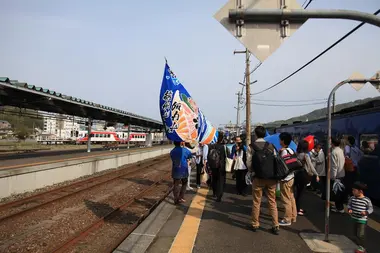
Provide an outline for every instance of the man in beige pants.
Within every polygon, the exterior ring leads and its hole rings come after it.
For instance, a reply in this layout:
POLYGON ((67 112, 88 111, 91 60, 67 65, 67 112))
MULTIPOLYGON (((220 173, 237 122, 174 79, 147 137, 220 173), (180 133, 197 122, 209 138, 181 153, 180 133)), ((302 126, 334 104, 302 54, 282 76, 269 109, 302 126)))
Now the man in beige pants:
POLYGON ((267 188, 267 195, 270 215, 272 218, 272 232, 277 235, 279 234, 279 227, 277 206, 276 199, 276 190, 277 180, 273 179, 274 173, 274 161, 275 151, 273 145, 266 142, 264 139, 266 132, 265 128, 262 126, 255 127, 255 134, 257 138, 250 148, 250 154, 247 158, 248 167, 254 174, 254 178, 252 186, 253 203, 252 212, 252 230, 256 232, 260 225, 259 220, 261 201, 263 190, 267 188))

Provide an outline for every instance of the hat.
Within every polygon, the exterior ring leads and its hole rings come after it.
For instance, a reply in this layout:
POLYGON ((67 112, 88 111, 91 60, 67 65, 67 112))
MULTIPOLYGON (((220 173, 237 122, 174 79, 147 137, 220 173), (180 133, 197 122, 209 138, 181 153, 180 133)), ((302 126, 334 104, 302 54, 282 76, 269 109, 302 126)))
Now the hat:
POLYGON ((363 190, 367 189, 367 185, 358 181, 354 183, 352 187, 354 189, 363 190))

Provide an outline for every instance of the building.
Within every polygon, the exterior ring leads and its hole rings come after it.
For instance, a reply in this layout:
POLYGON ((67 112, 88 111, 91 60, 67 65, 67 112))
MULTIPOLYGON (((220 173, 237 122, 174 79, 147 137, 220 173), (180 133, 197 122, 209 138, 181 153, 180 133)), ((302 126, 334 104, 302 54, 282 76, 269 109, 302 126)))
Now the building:
POLYGON ((0 136, 1 140, 3 138, 7 138, 7 136, 9 136, 13 135, 12 126, 9 122, 4 120, 0 120, 0 136))
POLYGON ((55 138, 66 140, 73 138, 76 134, 76 131, 79 131, 81 129, 81 125, 76 121, 80 120, 84 120, 79 118, 74 118, 73 116, 56 114, 54 113, 43 113, 43 128, 42 135, 55 136, 55 138))
POLYGON ((4 130, 8 130, 12 128, 11 124, 7 121, 5 120, 0 120, 0 129, 4 130))

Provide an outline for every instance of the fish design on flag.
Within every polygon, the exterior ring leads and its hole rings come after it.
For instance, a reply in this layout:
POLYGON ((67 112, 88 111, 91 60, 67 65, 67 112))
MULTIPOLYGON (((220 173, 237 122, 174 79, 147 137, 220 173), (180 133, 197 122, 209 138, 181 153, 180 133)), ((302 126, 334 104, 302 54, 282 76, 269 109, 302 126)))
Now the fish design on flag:
POLYGON ((188 92, 176 76, 171 70, 166 62, 160 94, 160 112, 163 123, 165 127, 165 131, 168 139, 172 141, 195 143, 197 142, 207 144, 215 143, 218 135, 216 128, 208 121, 188 92))

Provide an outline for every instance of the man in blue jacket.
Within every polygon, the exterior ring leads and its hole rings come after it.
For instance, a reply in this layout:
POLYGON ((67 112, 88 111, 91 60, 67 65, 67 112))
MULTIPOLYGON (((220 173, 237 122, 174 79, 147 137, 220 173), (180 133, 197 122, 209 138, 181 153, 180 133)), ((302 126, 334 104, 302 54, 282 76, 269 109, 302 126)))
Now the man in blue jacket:
POLYGON ((188 168, 189 164, 192 154, 187 148, 181 146, 181 142, 174 142, 175 148, 170 152, 170 156, 172 161, 172 176, 174 184, 173 191, 174 203, 177 204, 185 202, 184 195, 186 191, 187 184, 189 173, 188 168), (181 186, 180 188, 180 184, 182 184, 181 186))

